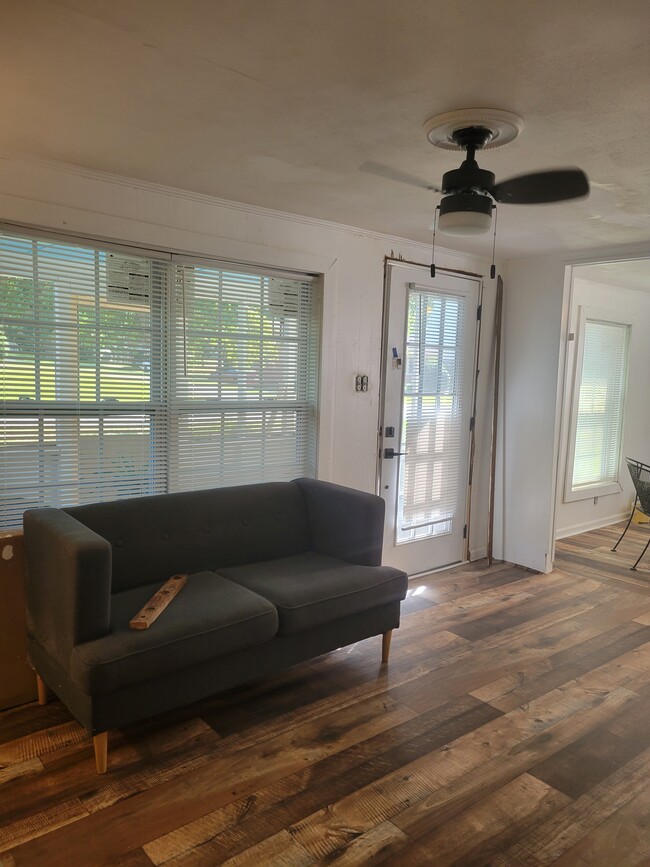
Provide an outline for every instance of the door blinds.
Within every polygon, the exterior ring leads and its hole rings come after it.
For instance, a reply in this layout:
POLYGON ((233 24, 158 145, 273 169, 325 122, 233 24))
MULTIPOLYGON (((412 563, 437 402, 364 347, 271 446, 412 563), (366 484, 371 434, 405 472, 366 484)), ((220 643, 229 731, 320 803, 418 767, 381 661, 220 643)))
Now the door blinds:
POLYGON ((586 319, 585 326, 581 378, 579 389, 572 485, 573 490, 586 486, 617 481, 620 465, 629 335, 629 325, 586 319))
POLYGON ((319 300, 312 280, 245 273, 210 264, 177 264, 172 257, 156 259, 0 232, 0 523, 3 527, 20 526, 25 508, 68 505, 196 488, 315 475, 319 326, 319 300))
POLYGON ((398 513, 397 543, 451 532, 451 519, 457 515, 462 475, 460 471, 463 454, 462 422, 464 406, 462 361, 464 350, 463 325, 466 299, 462 296, 414 288, 409 291, 407 312, 406 359, 402 408, 402 426, 401 451, 405 452, 400 467, 400 501, 398 513))

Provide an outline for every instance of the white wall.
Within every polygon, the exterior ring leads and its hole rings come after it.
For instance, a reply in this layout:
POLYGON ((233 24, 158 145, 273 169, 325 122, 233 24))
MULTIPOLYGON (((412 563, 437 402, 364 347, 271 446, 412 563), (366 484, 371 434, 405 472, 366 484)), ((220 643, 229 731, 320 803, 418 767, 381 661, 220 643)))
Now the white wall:
MULTIPOLYGON (((430 262, 430 248, 405 240, 126 179, 59 164, 14 158, 0 158, 0 220, 133 244, 153 249, 196 253, 237 261, 322 273, 324 277, 324 311, 319 458, 319 477, 370 491, 375 489, 384 263, 387 254, 422 263, 430 262), (358 372, 369 374, 369 393, 359 394, 354 391, 354 375, 358 372)), ((489 373, 493 342, 494 282, 486 280, 477 416, 477 449, 470 546, 475 556, 485 552, 491 385, 489 373)), ((439 248, 436 258, 437 266, 487 274, 489 264, 483 259, 439 248)))
POLYGON ((556 517, 556 539, 597 527, 606 526, 628 516, 634 496, 634 490, 623 462, 620 476, 623 489, 621 493, 599 496, 597 505, 592 498, 564 503, 564 493, 572 398, 574 394, 579 306, 588 306, 611 312, 612 321, 616 321, 618 314, 633 319, 629 351, 628 385, 622 453, 650 463, 650 401, 647 388, 648 372, 650 368, 650 292, 622 288, 577 278, 573 282, 569 329, 577 338, 567 344, 567 368, 560 447, 556 517))
POLYGON ((558 395, 558 377, 564 301, 564 261, 560 255, 513 260, 507 263, 504 270, 504 293, 502 407, 500 434, 500 455, 497 491, 503 504, 500 524, 495 532, 495 554, 501 551, 505 559, 544 572, 552 568, 553 544, 552 530, 555 496, 556 439, 559 420, 558 395))

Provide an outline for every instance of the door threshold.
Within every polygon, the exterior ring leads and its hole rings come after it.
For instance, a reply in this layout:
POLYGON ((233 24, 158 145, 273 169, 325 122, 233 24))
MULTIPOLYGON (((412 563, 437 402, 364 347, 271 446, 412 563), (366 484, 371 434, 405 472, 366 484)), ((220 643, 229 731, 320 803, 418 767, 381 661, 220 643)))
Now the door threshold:
POLYGON ((454 568, 471 563, 473 561, 467 560, 462 560, 450 563, 443 566, 425 570, 420 572, 411 574, 408 576, 409 580, 414 579, 421 578, 425 576, 448 570, 454 568))

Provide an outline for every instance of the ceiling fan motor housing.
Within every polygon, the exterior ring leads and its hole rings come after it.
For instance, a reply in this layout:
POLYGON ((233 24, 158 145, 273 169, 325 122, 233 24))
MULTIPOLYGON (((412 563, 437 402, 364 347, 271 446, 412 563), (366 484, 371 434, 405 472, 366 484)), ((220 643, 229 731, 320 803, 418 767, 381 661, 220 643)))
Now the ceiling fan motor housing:
POLYGON ((490 130, 484 127, 472 126, 453 131, 452 138, 459 147, 465 150, 467 154, 466 158, 458 169, 448 171, 443 175, 442 190, 443 194, 474 190, 486 194, 495 184, 495 173, 480 168, 475 159, 475 151, 482 148, 490 141, 492 134, 490 130))
POLYGON ((470 190, 485 193, 495 185, 495 173, 480 168, 475 160, 465 160, 459 168, 445 172, 442 181, 442 193, 445 194, 470 190))

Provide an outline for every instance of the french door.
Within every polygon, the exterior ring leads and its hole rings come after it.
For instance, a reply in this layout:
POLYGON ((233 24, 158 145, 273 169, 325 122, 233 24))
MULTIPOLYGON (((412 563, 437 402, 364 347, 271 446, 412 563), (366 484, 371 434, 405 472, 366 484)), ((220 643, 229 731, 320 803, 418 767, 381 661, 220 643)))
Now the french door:
POLYGON ((383 401, 380 446, 380 492, 386 502, 386 521, 384 537, 384 563, 400 568, 413 575, 465 560, 470 432, 473 402, 479 280, 441 273, 431 279, 428 268, 391 262, 387 275, 387 312, 384 342, 383 401))

